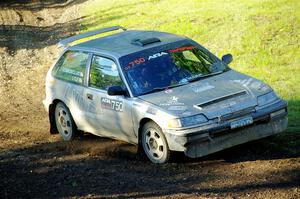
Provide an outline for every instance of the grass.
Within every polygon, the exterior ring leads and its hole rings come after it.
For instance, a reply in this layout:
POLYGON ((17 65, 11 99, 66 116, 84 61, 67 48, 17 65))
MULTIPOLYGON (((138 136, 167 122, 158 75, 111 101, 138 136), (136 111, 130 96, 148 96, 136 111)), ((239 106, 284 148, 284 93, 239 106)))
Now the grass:
POLYGON ((224 54, 229 53, 234 54, 234 60, 231 66, 234 69, 258 78, 272 86, 278 95, 289 102, 289 126, 286 132, 277 136, 278 141, 287 137, 294 136, 293 144, 299 149, 300 143, 300 52, 300 0, 253 0, 249 1, 231 0, 226 0, 222 1, 216 0, 188 0, 184 1, 176 0, 146 0, 142 1, 136 0, 121 1, 113 0, 93 0, 82 11, 89 19, 82 23, 84 31, 93 30, 99 28, 118 25, 133 29, 144 29, 165 31, 187 36, 195 40, 208 48, 212 52, 220 57, 224 54))

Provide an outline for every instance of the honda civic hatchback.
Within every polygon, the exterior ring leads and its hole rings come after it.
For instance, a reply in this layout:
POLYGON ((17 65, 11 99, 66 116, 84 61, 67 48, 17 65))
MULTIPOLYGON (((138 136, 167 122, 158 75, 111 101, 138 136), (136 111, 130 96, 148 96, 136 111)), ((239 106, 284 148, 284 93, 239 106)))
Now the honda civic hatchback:
POLYGON ((43 103, 46 110, 49 114, 50 124, 50 130, 52 134, 59 133, 64 140, 69 141, 75 138, 79 131, 87 132, 100 136, 108 137, 136 144, 142 148, 149 159, 154 163, 164 163, 168 161, 171 151, 182 151, 189 157, 201 157, 230 147, 276 134, 285 130, 287 126, 287 103, 278 97, 271 87, 259 80, 231 69, 228 65, 232 60, 232 55, 228 54, 219 59, 205 48, 189 38, 163 32, 151 31, 127 30, 119 26, 115 26, 73 36, 60 41, 60 45, 64 46, 64 50, 56 62, 50 69, 46 78, 46 97, 43 103), (106 36, 88 40, 88 37, 117 30, 121 30, 116 33, 106 36))

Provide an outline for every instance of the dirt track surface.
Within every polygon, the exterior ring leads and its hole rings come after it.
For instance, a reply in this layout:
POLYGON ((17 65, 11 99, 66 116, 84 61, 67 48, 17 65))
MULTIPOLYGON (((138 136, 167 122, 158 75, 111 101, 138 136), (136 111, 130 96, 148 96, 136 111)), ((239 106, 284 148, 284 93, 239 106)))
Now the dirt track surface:
POLYGON ((52 0, 45 2, 28 0, 26 4, 21 4, 17 1, 3 1, 0 5, 0 140, 0 198, 67 198, 71 197, 94 198, 109 197, 132 198, 232 198, 300 198, 300 158, 291 156, 283 151, 272 150, 264 140, 250 143, 227 150, 205 158, 191 160, 178 153, 174 154, 173 159, 169 164, 159 166, 151 164, 148 160, 137 154, 137 148, 125 143, 97 137, 90 135, 85 135, 70 143, 62 142, 58 135, 52 136, 48 132, 49 127, 47 115, 42 106, 42 100, 44 96, 44 79, 47 71, 60 51, 55 45, 59 39, 73 34, 80 29, 80 22, 86 16, 79 16, 78 10, 86 1, 62 1, 52 0))

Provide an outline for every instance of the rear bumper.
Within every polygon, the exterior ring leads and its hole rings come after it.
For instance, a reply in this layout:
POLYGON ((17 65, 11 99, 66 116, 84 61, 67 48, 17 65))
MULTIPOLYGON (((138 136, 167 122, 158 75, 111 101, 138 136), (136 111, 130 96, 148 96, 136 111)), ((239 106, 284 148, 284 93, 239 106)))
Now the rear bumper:
POLYGON ((282 132, 287 128, 288 121, 287 116, 287 105, 285 101, 279 101, 279 102, 271 106, 257 111, 251 114, 254 123, 248 126, 231 130, 230 127, 230 121, 226 121, 212 124, 200 127, 180 130, 164 130, 168 142, 170 149, 176 151, 184 151, 188 157, 200 157, 237 145, 269 136, 282 132), (284 109, 277 115, 272 114, 284 109))
POLYGON ((47 111, 45 112, 49 112, 49 103, 46 103, 48 102, 44 99, 42 102, 45 110, 47 111))

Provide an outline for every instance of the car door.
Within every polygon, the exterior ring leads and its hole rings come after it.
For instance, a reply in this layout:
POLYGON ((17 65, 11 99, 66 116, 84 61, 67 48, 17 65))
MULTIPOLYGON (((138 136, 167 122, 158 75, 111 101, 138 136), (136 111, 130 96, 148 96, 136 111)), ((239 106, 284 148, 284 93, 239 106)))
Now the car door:
POLYGON ((132 103, 129 97, 121 96, 110 96, 107 94, 107 90, 110 86, 114 86, 118 85, 126 87, 125 85, 120 77, 117 66, 114 60, 112 59, 97 55, 93 55, 91 59, 88 78, 88 86, 85 88, 84 95, 86 99, 86 117, 91 128, 91 132, 96 134, 101 135, 112 137, 131 142, 133 140, 135 140, 135 135, 133 131, 132 114, 132 103))

